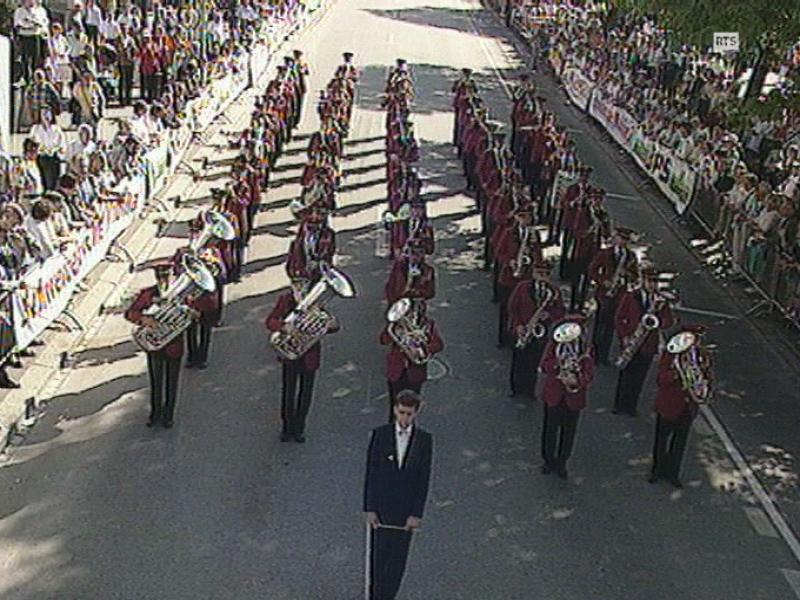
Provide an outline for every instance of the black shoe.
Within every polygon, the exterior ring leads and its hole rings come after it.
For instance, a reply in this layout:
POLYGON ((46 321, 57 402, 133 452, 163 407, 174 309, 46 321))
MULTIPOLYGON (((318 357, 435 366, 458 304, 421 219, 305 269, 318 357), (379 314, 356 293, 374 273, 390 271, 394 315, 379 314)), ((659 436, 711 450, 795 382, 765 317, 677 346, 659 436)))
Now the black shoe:
POLYGON ((12 357, 14 358, 10 358, 7 362, 8 366, 9 366, 13 368, 22 368, 23 366, 22 362, 16 357, 12 357))
POLYGON ((565 466, 560 466, 557 471, 557 473, 558 477, 564 480, 568 480, 568 472, 565 466))
POLYGON ((288 432, 286 431, 282 431, 280 437, 280 441, 283 442, 288 442, 292 439, 292 435, 288 432))
POLYGON ((542 474, 548 474, 552 473, 552 466, 548 463, 544 463, 540 468, 541 475, 542 474))
POLYGON ((683 484, 682 483, 678 477, 671 477, 673 478, 669 478, 669 482, 677 489, 681 489, 683 488, 683 484))
POLYGON ((304 434, 302 433, 297 433, 295 434, 294 435, 294 441, 297 443, 304 443, 306 442, 306 438, 304 434))
POLYGON ((27 349, 22 350, 18 353, 20 357, 32 357, 36 356, 36 355, 35 351, 29 348, 25 348, 27 349))
POLYGON ((620 411, 617 407, 613 408, 611 412, 615 415, 619 415, 620 413, 620 411))
POLYGON ((0 379, 0 388, 5 389, 17 389, 21 387, 19 383, 14 381, 5 373, 0 379))
POLYGON ((160 419, 160 415, 153 415, 151 414, 148 418, 146 425, 148 427, 152 427, 156 424, 157 424, 160 419))
POLYGON ((518 394, 518 392, 517 391, 512 389, 512 390, 509 391, 508 396, 509 398, 513 398, 517 396, 518 394))
POLYGON ((648 479, 649 484, 650 483, 655 483, 659 481, 660 477, 659 475, 655 473, 651 473, 648 479))
POLYGON ((173 420, 169 419, 167 419, 163 421, 163 426, 165 429, 169 429, 173 427, 174 423, 173 420))
POLYGON ((185 366, 186 369, 194 369, 196 366, 196 364, 192 361, 188 361, 185 366))

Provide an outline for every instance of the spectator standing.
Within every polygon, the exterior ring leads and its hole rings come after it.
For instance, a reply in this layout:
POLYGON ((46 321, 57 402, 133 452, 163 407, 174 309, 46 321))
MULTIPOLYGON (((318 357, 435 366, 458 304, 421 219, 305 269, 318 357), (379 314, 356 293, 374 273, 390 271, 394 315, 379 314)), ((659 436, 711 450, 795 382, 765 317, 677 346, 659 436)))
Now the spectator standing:
POLYGON ((58 23, 54 23, 52 27, 47 46, 48 50, 48 56, 46 60, 46 64, 49 68, 51 72, 50 79, 61 97, 65 87, 71 82, 72 76, 72 69, 70 63, 70 45, 68 40, 63 31, 63 27, 58 23))
POLYGON ((159 79, 162 66, 162 59, 159 47, 149 32, 144 31, 142 45, 138 54, 138 59, 141 76, 141 81, 142 97, 149 102, 153 102, 157 99, 159 90, 159 79))
POLYGON ((139 52, 139 46, 135 38, 132 34, 131 28, 126 24, 120 25, 120 35, 115 41, 117 53, 117 62, 119 73, 119 98, 121 106, 128 106, 132 103, 133 93, 134 71, 135 70, 136 58, 139 52))
POLYGON ((87 0, 83 12, 83 21, 86 33, 90 43, 95 46, 97 45, 100 28, 104 21, 102 9, 96 4, 94 0, 87 0))
POLYGON ((19 44, 23 70, 23 76, 26 81, 30 80, 34 71, 42 66, 44 43, 47 37, 49 29, 49 18, 44 8, 39 4, 38 0, 22 0, 21 6, 15 10, 13 19, 14 27, 19 44))
POLYGON ((105 109, 106 100, 102 90, 95 77, 91 72, 85 72, 73 88, 73 98, 75 102, 75 106, 78 110, 78 123, 89 125, 96 135, 97 127, 105 109))
POLYGON ((66 140, 64 132, 55 121, 52 112, 46 109, 41 112, 40 122, 33 126, 30 133, 32 139, 39 144, 38 165, 41 173, 44 190, 54 190, 57 184, 58 177, 60 176, 61 162, 66 146, 66 140))
POLYGON ((20 121, 20 126, 25 126, 39 122, 40 118, 40 114, 43 109, 60 110, 60 95, 54 86, 47 79, 44 69, 38 69, 34 72, 32 82, 26 87, 23 108, 23 115, 20 121))

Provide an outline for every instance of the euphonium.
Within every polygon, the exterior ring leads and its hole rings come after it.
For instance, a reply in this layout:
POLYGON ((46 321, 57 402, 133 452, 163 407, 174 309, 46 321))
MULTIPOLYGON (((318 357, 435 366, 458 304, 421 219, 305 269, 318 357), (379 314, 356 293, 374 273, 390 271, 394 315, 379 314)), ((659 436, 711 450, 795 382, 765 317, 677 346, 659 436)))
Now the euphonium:
POLYGON ((412 302, 409 298, 401 298, 392 305, 387 312, 387 319, 389 323, 387 330, 392 340, 396 343, 411 362, 418 365, 426 364, 431 358, 427 351, 428 343, 428 337, 427 328, 418 326, 411 318, 412 302))
POLYGON ((133 338, 139 347, 148 352, 161 350, 190 326, 197 313, 185 303, 207 292, 213 292, 216 288, 216 283, 213 275, 203 261, 192 254, 184 254, 181 260, 183 270, 176 280, 171 284, 158 303, 145 310, 143 314, 152 317, 158 324, 157 328, 139 325, 134 329, 133 338))
POLYGON ((559 372, 557 376, 569 393, 575 393, 580 390, 580 386, 578 380, 581 368, 580 365, 580 360, 582 357, 565 351, 563 345, 559 345, 557 352, 557 356, 559 360, 559 372))
POLYGON ((189 245, 191 251, 197 253, 213 238, 229 241, 235 237, 236 233, 232 223, 221 213, 215 210, 209 210, 204 212, 202 216, 203 222, 203 229, 198 237, 192 240, 189 245))
POLYGON ((686 351, 676 355, 673 364, 680 378, 682 387, 696 404, 704 404, 710 402, 712 398, 709 372, 710 366, 701 354, 698 345, 694 344, 686 351))
POLYGON ((277 353, 287 360, 295 360, 304 354, 327 333, 334 318, 331 314, 324 310, 324 305, 335 295, 346 298, 355 297, 355 290, 350 280, 341 272, 322 262, 320 279, 284 320, 284 329, 274 332, 270 338, 270 342, 277 353))

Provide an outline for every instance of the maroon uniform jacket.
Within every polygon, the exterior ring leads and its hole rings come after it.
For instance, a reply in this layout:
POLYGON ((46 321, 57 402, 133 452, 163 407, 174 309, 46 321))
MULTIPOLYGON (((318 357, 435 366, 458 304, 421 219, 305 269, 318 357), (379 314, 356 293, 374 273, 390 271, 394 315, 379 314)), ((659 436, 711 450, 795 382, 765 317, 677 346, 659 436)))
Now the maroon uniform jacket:
MULTIPOLYGON (((531 280, 522 282, 517 285, 511 295, 508 302, 509 330, 516 336, 517 327, 527 325, 540 305, 531 296, 531 288, 537 283, 531 280)), ((545 309, 548 314, 547 318, 540 321, 546 325, 558 321, 566 314, 563 300, 560 290, 549 282, 542 282, 543 286, 549 288, 553 295, 545 309)))
MULTIPOLYGON (((301 277, 307 279, 314 279, 317 274, 308 268, 308 258, 305 249, 305 242, 306 226, 304 222, 291 244, 287 256, 286 269, 289 277, 301 277)), ((325 226, 319 228, 318 235, 316 256, 310 258, 331 264, 335 250, 335 232, 330 228, 325 226)))
POLYGON ((561 223, 562 229, 572 236, 574 234, 573 225, 578 205, 586 203, 590 187, 587 183, 585 186, 579 182, 569 186, 565 191, 561 199, 560 205, 562 212, 562 219, 561 223), (583 191, 583 196, 580 192, 583 191), (580 203, 577 201, 581 199, 580 203))
MULTIPOLYGON (((619 339, 623 340, 633 335, 644 314, 642 289, 624 292, 619 298, 615 318, 615 328, 619 339)), ((639 352, 647 356, 654 356, 659 350, 659 333, 655 330, 647 334, 645 340, 640 348, 639 352)), ((660 321, 659 329, 665 330, 671 327, 674 321, 672 312, 669 303, 665 303, 656 314, 660 321)))
MULTIPOLYGON (((582 410, 586 405, 587 388, 594 376, 595 364, 594 349, 590 344, 588 351, 579 361, 578 385, 579 389, 575 392, 569 392, 558 377, 560 369, 559 362, 556 351, 559 344, 551 339, 548 344, 543 354, 539 367, 540 372, 545 375, 542 393, 542 399, 549 407, 553 408, 564 402, 571 412, 582 410)), ((581 344, 585 349, 585 342, 581 344)))
MULTIPOLYGON (((427 378, 427 364, 418 365, 410 361, 398 345, 394 343, 388 331, 388 326, 380 333, 380 344, 389 345, 390 349, 386 359, 386 374, 387 380, 393 382, 397 381, 406 373, 408 382, 414 384, 423 383, 427 378)), ((424 321, 428 334, 428 354, 431 356, 442 351, 444 347, 443 341, 433 320, 425 317, 424 321)))
MULTIPOLYGON (((265 327, 270 332, 279 331, 285 318, 297 306, 292 292, 286 292, 279 296, 276 303, 271 312, 265 321, 265 327)), ((305 354, 297 359, 302 362, 302 365, 305 370, 315 371, 319 368, 321 360, 321 347, 319 342, 310 348, 305 354)), ((278 360, 282 362, 287 362, 284 358, 279 355, 278 360)))
MULTIPOLYGON (((521 281, 530 277, 530 263, 522 272, 522 277, 518 279, 514 277, 511 261, 516 259, 519 253, 520 246, 520 242, 516 226, 512 226, 505 230, 496 249, 496 257, 502 266, 498 279, 498 283, 502 286, 508 288, 513 288, 521 281)), ((543 261, 541 246, 538 242, 529 240, 528 244, 532 247, 528 254, 532 261, 531 264, 543 261)))
POLYGON ((415 277, 410 289, 406 293, 408 270, 409 272, 408 262, 407 258, 396 259, 393 265, 392 270, 385 286, 385 296, 390 305, 402 297, 420 298, 425 300, 433 298, 435 294, 435 272, 432 266, 424 263, 420 264, 421 274, 415 277))
POLYGON ((692 401, 688 393, 683 389, 680 378, 672 363, 676 355, 664 352, 661 356, 659 363, 657 378, 658 389, 655 402, 655 410, 662 419, 669 422, 676 422, 688 419, 692 420, 696 416, 698 408, 696 403, 692 401))
POLYGON ((476 166, 477 176, 484 194, 488 197, 493 196, 497 191, 502 183, 501 172, 498 163, 500 152, 488 147, 478 156, 476 166))
MULTIPOLYGON (((135 324, 139 324, 145 310, 154 304, 158 301, 159 295, 157 286, 151 286, 140 291, 135 300, 127 310, 124 315, 127 320, 135 324)), ((163 356, 167 358, 180 358, 183 354, 184 346, 183 335, 178 335, 167 346, 155 353, 163 356)))
POLYGON ((418 239, 422 239, 425 253, 431 255, 434 251, 434 237, 433 228, 426 219, 414 224, 415 228, 412 236, 410 231, 412 223, 410 219, 404 221, 394 223, 392 226, 392 247, 396 254, 403 249, 409 237, 413 237, 418 239))
MULTIPOLYGON (((595 293, 595 297, 599 303, 604 303, 616 299, 618 295, 613 298, 609 298, 607 294, 609 287, 605 284, 605 280, 612 281, 618 265, 618 261, 616 255, 614 247, 608 247, 598 251, 595 255, 590 264, 588 270, 588 276, 590 280, 596 283, 595 293)), ((627 281, 638 278, 638 260, 634 252, 626 248, 624 258, 627 264, 623 272, 628 272, 627 281)))

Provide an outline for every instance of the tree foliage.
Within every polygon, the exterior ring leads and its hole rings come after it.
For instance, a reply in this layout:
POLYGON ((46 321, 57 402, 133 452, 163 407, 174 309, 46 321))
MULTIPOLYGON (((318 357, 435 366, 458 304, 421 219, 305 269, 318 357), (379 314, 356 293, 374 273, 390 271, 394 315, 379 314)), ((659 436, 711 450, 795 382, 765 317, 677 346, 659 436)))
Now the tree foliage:
POLYGON ((695 44, 702 48, 711 45, 713 32, 739 32, 742 46, 745 51, 758 47, 780 52, 800 40, 800 3, 796 0, 612 0, 613 4, 621 8, 657 15, 660 23, 673 31, 682 42, 695 44))

